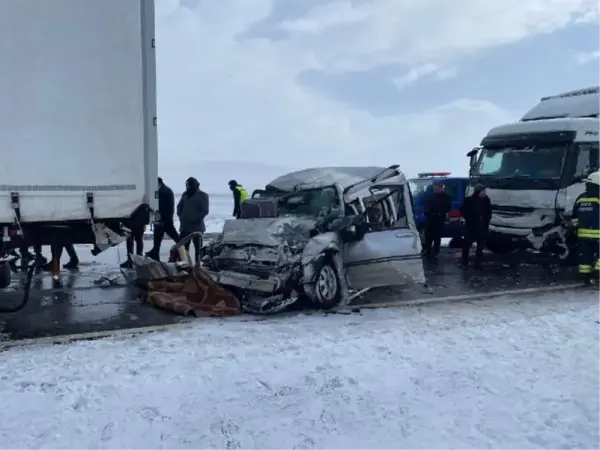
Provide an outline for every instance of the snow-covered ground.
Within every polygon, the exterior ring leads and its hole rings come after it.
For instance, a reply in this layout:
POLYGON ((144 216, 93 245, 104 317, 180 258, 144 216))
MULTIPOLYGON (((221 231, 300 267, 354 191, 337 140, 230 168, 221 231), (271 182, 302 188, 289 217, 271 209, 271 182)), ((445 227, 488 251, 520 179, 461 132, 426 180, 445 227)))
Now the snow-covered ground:
POLYGON ((7 448, 534 448, 599 448, 599 385, 598 294, 583 291, 569 294, 370 311, 360 315, 303 315, 256 322, 207 319, 167 332, 136 337, 11 349, 2 353, 0 360, 0 446, 7 448))

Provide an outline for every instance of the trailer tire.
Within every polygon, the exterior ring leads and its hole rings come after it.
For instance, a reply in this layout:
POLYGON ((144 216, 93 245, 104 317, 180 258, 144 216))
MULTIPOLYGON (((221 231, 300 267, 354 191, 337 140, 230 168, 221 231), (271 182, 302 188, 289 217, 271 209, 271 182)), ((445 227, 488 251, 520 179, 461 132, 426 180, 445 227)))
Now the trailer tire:
POLYGON ((505 242, 497 241, 493 240, 486 243, 486 247, 491 253, 499 255, 505 255, 515 252, 516 248, 505 242))
POLYGON ((10 267, 8 263, 4 262, 5 263, 0 263, 0 289, 4 289, 8 287, 10 285, 11 281, 11 271, 10 267))
POLYGON ((461 237, 452 237, 448 245, 450 249, 451 248, 454 249, 458 249, 462 248, 463 242, 463 238, 461 237))

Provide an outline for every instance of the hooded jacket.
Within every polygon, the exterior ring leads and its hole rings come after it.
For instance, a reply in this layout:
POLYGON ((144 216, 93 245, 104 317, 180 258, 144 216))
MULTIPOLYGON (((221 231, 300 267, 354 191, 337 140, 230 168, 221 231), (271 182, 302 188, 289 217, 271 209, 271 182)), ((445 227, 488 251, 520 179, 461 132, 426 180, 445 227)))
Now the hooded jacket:
POLYGON ((186 182, 188 188, 183 194, 177 206, 177 212, 180 222, 180 232, 185 232, 189 233, 198 231, 202 232, 206 231, 204 220, 209 212, 209 198, 207 194, 199 189, 199 181, 191 176, 186 182))

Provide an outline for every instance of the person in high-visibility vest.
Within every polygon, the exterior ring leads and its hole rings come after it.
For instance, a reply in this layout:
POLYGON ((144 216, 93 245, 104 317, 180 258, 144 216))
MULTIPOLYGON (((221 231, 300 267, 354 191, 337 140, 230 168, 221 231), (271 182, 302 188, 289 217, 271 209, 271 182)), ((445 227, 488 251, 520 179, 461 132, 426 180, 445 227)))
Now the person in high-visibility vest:
POLYGON ((249 197, 248 193, 242 185, 235 180, 230 180, 228 184, 231 191, 233 192, 234 206, 233 216, 237 219, 241 218, 240 217, 241 211, 241 203, 248 199, 249 197))
POLYGON ((578 264, 579 273, 584 282, 587 284, 591 282, 593 273, 599 274, 600 268, 600 262, 599 258, 600 248, 600 171, 596 171, 588 176, 586 180, 586 190, 576 200, 573 209, 572 224, 577 228, 577 240, 579 253, 578 264))

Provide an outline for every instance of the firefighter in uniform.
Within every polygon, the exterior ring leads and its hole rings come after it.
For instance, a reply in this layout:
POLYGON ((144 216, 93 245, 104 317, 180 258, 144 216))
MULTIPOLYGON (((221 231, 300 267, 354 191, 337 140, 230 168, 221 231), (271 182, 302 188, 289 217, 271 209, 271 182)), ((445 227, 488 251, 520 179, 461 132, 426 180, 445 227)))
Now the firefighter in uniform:
POLYGON ((579 273, 585 283, 591 283, 593 273, 597 274, 600 269, 599 255, 600 247, 600 171, 596 171, 588 176, 586 180, 586 190, 576 200, 573 209, 572 223, 577 230, 578 256, 578 263, 579 273))
POLYGON ((249 197, 248 193, 244 187, 235 180, 230 180, 228 184, 230 189, 233 193, 234 203, 234 208, 233 215, 236 219, 240 219, 241 209, 241 203, 248 199, 249 197))

